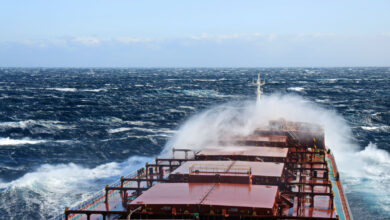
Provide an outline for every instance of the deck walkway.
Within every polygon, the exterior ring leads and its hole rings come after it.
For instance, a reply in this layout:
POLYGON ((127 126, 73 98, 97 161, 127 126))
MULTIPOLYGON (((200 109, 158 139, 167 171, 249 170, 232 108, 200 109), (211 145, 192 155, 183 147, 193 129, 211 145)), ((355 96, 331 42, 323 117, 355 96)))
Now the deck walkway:
POLYGON ((335 176, 336 176, 337 169, 335 166, 335 162, 332 156, 328 154, 327 155, 326 160, 328 164, 329 170, 329 178, 332 183, 332 189, 334 193, 335 197, 334 198, 335 206, 337 215, 339 216, 340 220, 350 220, 352 219, 349 213, 348 206, 345 196, 343 192, 342 187, 339 180, 336 180, 335 176))

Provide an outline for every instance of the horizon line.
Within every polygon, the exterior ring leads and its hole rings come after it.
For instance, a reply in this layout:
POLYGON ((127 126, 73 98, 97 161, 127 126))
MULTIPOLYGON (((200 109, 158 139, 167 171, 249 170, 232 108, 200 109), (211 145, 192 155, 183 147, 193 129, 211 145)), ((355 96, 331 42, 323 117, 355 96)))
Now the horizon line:
POLYGON ((196 69, 194 68, 203 69, 245 69, 243 68, 252 69, 261 69, 284 68, 390 68, 390 66, 381 66, 376 66, 271 66, 265 67, 257 66, 259 67, 243 66, 236 67, 222 66, 214 66, 216 67, 210 66, 137 66, 139 67, 133 66, 105 66, 107 67, 101 66, 0 66, 0 69, 38 69, 42 68, 51 69, 64 69, 68 68, 81 69, 196 69))

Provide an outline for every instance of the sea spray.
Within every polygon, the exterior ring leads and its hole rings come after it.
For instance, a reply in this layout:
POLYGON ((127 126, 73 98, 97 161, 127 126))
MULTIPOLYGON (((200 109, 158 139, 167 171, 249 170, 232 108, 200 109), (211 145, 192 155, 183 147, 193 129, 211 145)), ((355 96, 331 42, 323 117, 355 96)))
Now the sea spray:
POLYGON ((16 180, 6 183, 0 181, 0 208, 8 212, 12 212, 12 203, 26 202, 26 207, 23 212, 16 214, 16 219, 27 219, 25 213, 30 213, 38 207, 42 209, 33 219, 50 219, 61 213, 65 207, 71 207, 80 201, 84 201, 89 198, 93 193, 102 189, 107 184, 115 181, 119 179, 121 175, 127 175, 138 168, 144 165, 144 163, 151 160, 152 158, 134 156, 121 163, 113 162, 100 165, 94 168, 87 168, 73 163, 53 165, 47 164, 42 165, 33 172, 28 173, 16 180))
POLYGON ((290 121, 297 121, 315 123, 323 126, 325 131, 327 146, 334 150, 336 154, 346 152, 355 152, 359 147, 351 141, 352 133, 345 120, 334 111, 323 108, 299 96, 293 95, 272 94, 274 95, 263 95, 260 105, 250 100, 238 102, 231 102, 213 107, 193 116, 179 128, 176 134, 167 143, 165 147, 165 152, 169 152, 169 149, 173 147, 182 148, 191 148, 195 150, 199 150, 203 147, 211 145, 217 145, 222 138, 251 134, 257 128, 266 126, 270 120, 284 119, 290 121))
POLYGON ((382 149, 378 149, 376 145, 371 143, 362 150, 353 140, 351 128, 343 117, 339 115, 336 111, 322 107, 299 96, 291 95, 272 94, 263 96, 260 105, 256 106, 254 101, 231 102, 213 107, 193 116, 179 128, 178 132, 168 141, 163 152, 165 154, 169 154, 172 147, 181 148, 189 148, 197 151, 207 146, 218 146, 220 142, 221 138, 250 134, 257 128, 266 125, 268 121, 282 118, 288 121, 297 121, 315 123, 321 125, 324 129, 326 146, 333 151, 342 178, 341 179, 348 194, 361 195, 361 199, 364 197, 370 199, 370 204, 381 207, 381 209, 390 211, 390 156, 388 152, 382 149), (363 196, 363 193, 369 194, 363 196))

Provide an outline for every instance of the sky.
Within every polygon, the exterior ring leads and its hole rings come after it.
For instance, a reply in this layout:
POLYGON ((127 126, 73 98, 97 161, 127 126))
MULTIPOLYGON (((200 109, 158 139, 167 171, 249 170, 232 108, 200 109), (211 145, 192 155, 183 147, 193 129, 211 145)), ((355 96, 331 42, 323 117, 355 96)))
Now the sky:
POLYGON ((390 66, 390 1, 385 0, 325 1, 303 0, 253 0, 220 1, 216 0, 195 0, 191 1, 175 0, 142 0, 113 0, 109 1, 99 0, 1 0, 0 5, 0 67, 295 67, 390 66))

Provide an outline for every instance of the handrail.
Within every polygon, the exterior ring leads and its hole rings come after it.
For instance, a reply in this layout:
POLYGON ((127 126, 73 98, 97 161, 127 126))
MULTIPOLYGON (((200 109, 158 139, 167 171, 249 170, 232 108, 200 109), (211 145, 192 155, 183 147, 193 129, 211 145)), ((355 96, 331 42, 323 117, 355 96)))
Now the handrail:
MULTIPOLYGON (((86 206, 95 202, 101 199, 104 199, 105 193, 105 188, 104 188, 100 190, 91 195, 92 196, 88 199, 84 201, 82 201, 78 203, 74 206, 72 206, 71 210, 87 210, 86 206)), ((136 170, 124 177, 127 179, 132 179, 136 177, 138 175, 137 170, 136 170)), ((110 184, 109 187, 119 187, 121 184, 121 180, 119 179, 110 184)), ((60 220, 65 219, 65 215, 63 213, 55 218, 55 220, 60 220)))

